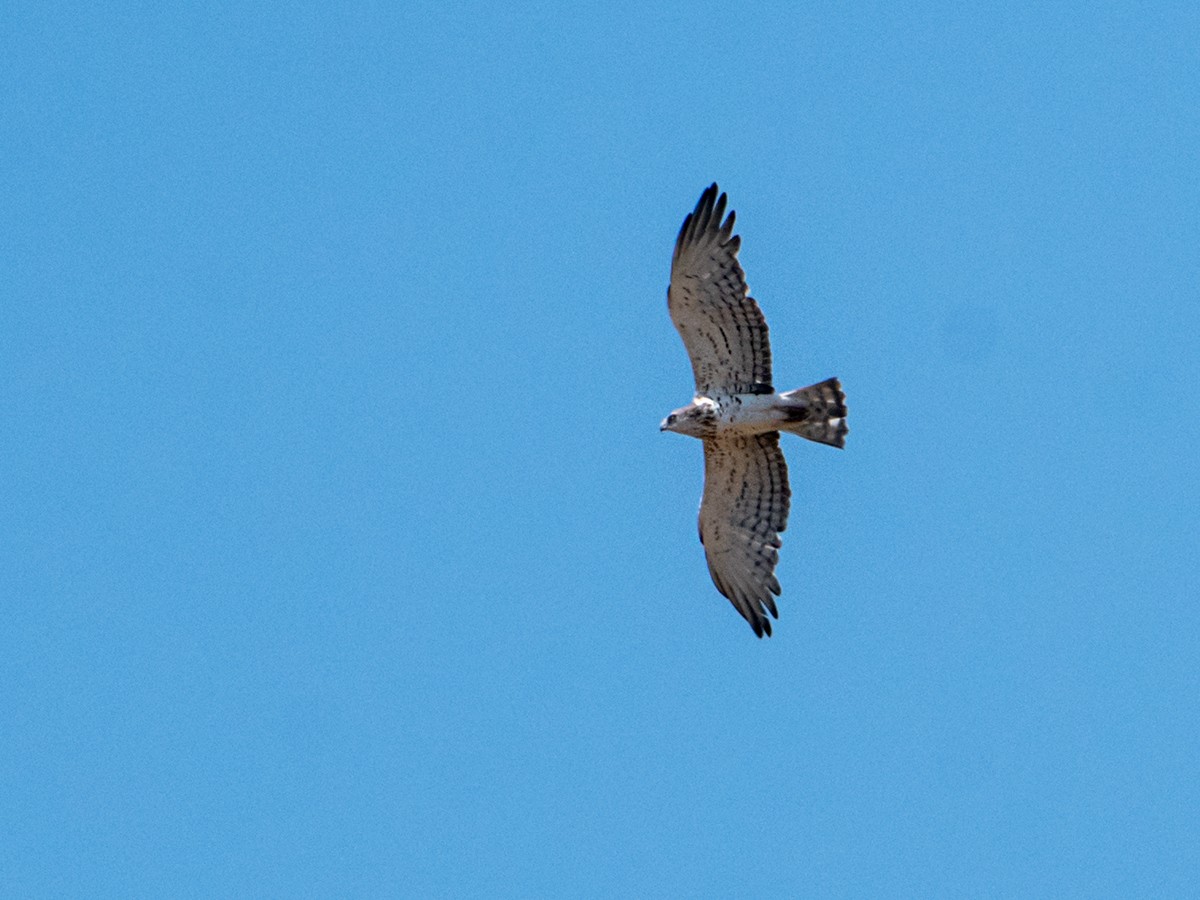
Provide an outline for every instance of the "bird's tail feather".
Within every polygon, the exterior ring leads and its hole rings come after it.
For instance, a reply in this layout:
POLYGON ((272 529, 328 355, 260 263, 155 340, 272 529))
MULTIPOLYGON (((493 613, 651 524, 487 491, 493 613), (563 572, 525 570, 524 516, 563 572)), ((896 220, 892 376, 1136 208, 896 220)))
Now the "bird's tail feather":
POLYGON ((841 448, 845 446, 845 437, 848 432, 845 397, 838 379, 832 378, 816 384, 782 394, 784 421, 780 426, 781 430, 818 442, 841 448))

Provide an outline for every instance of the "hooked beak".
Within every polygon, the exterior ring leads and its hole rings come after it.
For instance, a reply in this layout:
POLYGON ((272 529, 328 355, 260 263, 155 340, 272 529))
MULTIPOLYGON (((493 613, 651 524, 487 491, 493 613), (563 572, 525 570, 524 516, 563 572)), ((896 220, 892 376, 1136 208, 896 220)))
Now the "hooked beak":
POLYGON ((660 433, 666 431, 667 429, 667 424, 665 418, 660 424, 660 433))

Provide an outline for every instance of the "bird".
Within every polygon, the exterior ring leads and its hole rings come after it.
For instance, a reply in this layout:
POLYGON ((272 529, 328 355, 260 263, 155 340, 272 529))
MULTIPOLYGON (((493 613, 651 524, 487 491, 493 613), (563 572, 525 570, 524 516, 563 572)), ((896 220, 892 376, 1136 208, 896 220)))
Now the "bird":
POLYGON ((838 378, 830 378, 805 388, 779 393, 774 389, 768 325, 758 304, 749 294, 745 274, 739 262, 740 237, 734 234, 735 213, 726 211, 727 197, 714 182, 703 192, 693 212, 684 218, 673 252, 668 297, 669 314, 689 356, 696 384, 692 403, 673 411, 660 423, 660 432, 672 432, 701 439, 704 447, 704 486, 698 519, 699 533, 712 581, 759 637, 771 636, 771 618, 779 619, 775 598, 782 593, 775 573, 782 534, 787 525, 791 496, 787 465, 779 443, 781 431, 841 449, 848 433, 846 399, 838 378))

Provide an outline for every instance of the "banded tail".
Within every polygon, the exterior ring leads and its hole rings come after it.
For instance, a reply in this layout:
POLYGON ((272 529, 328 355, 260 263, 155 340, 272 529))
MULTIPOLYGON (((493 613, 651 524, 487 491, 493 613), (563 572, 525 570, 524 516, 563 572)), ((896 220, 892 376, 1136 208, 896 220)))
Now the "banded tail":
POLYGON ((781 408, 785 418, 779 426, 781 430, 818 442, 841 448, 845 446, 845 437, 848 432, 845 397, 838 379, 832 378, 817 384, 781 394, 783 404, 781 408))

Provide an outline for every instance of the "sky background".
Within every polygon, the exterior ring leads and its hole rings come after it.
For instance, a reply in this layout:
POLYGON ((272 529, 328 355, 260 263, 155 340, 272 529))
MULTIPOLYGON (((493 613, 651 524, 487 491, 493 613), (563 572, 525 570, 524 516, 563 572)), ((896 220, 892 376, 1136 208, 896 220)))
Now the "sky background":
POLYGON ((692 2, 684 4, 9 4, 0 27, 0 404, 0 893, 9 896, 401 896, 418 897, 1171 896, 1193 892, 1200 873, 1200 633, 1196 448, 1200 439, 1200 14, 1194 4, 760 4, 692 2), (703 462, 699 442, 657 431, 662 416, 691 399, 690 367, 664 306, 671 248, 682 219, 712 180, 731 193, 749 282, 771 323, 778 387, 842 378, 852 427, 845 452, 785 438, 795 500, 778 571, 784 590, 773 639, 759 641, 710 583, 695 529, 703 462))

